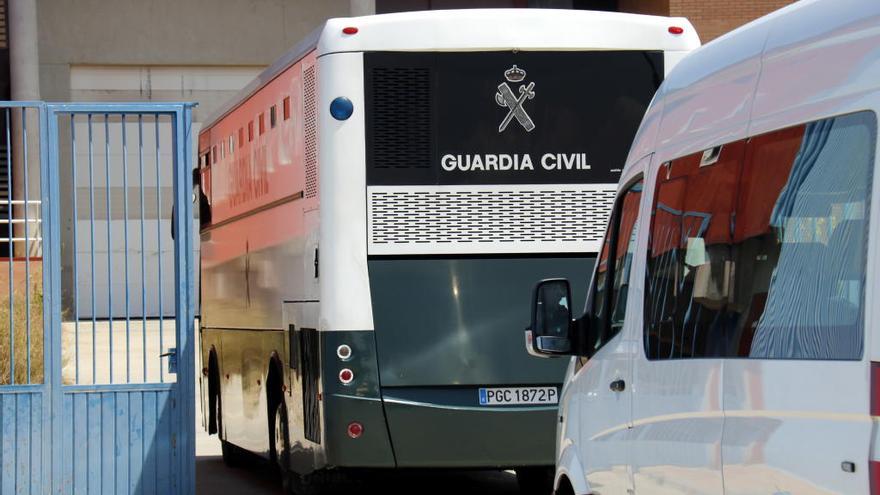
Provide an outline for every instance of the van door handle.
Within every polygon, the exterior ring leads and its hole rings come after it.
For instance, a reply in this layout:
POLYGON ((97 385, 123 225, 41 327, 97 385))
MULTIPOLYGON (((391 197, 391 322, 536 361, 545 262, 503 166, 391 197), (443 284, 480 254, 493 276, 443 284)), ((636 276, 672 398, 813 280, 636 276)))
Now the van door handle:
POLYGON ((614 392, 623 392, 625 389, 625 381, 621 379, 620 379, 613 381, 610 385, 610 389, 614 392))

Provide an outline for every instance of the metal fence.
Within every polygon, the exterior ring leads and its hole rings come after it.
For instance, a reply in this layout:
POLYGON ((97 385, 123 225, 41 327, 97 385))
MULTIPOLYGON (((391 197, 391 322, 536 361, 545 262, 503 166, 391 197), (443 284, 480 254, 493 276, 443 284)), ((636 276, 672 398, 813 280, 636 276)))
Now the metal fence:
POLYGON ((192 205, 190 201, 191 139, 191 110, 188 104, 57 104, 0 102, 0 123, 6 143, 1 147, 0 186, 0 418, 0 493, 191 493, 193 489, 194 430, 192 205))

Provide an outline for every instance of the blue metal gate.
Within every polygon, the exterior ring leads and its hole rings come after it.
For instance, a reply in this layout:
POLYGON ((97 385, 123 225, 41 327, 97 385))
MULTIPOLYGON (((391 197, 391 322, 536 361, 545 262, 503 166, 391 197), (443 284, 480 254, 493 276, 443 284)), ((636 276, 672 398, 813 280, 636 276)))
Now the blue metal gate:
POLYGON ((185 104, 50 104, 35 102, 1 102, 0 107, 0 449, 0 494, 85 493, 189 494, 194 492, 193 242, 191 190, 191 105, 185 104))

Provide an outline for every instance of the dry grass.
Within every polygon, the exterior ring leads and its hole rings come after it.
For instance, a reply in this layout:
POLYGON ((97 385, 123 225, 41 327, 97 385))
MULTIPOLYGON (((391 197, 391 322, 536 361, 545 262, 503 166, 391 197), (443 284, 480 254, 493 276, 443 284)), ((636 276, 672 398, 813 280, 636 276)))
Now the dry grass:
POLYGON ((30 344, 30 383, 43 383, 43 359, 44 351, 42 270, 39 261, 30 261, 30 283, 28 287, 24 282, 24 261, 14 261, 14 285, 12 317, 10 319, 10 300, 8 286, 8 262, 0 262, 0 337, 0 385, 19 384, 28 384, 28 339, 30 344), (30 292, 30 331, 28 331, 27 304, 26 291, 30 292), (11 370, 12 358, 11 345, 14 345, 14 382, 11 378, 11 370), (13 322, 14 334, 10 340, 10 328, 13 322))

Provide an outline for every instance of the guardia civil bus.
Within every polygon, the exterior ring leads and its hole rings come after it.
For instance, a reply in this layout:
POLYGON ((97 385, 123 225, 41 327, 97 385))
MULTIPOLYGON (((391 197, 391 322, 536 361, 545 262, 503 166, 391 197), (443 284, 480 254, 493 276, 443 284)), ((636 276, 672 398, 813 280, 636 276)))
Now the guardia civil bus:
POLYGON ((568 10, 494 9, 405 13, 330 20, 264 72, 202 130, 199 138, 201 237, 201 394, 207 431, 220 435, 225 461, 234 465, 246 450, 277 462, 287 484, 301 491, 320 491, 326 482, 365 468, 465 468, 514 469, 527 489, 549 481, 552 471, 559 388, 566 369, 563 361, 531 359, 518 339, 529 320, 528 307, 533 280, 553 275, 574 281, 573 306, 582 305, 629 145, 647 106, 667 72, 700 42, 686 19, 568 10))

